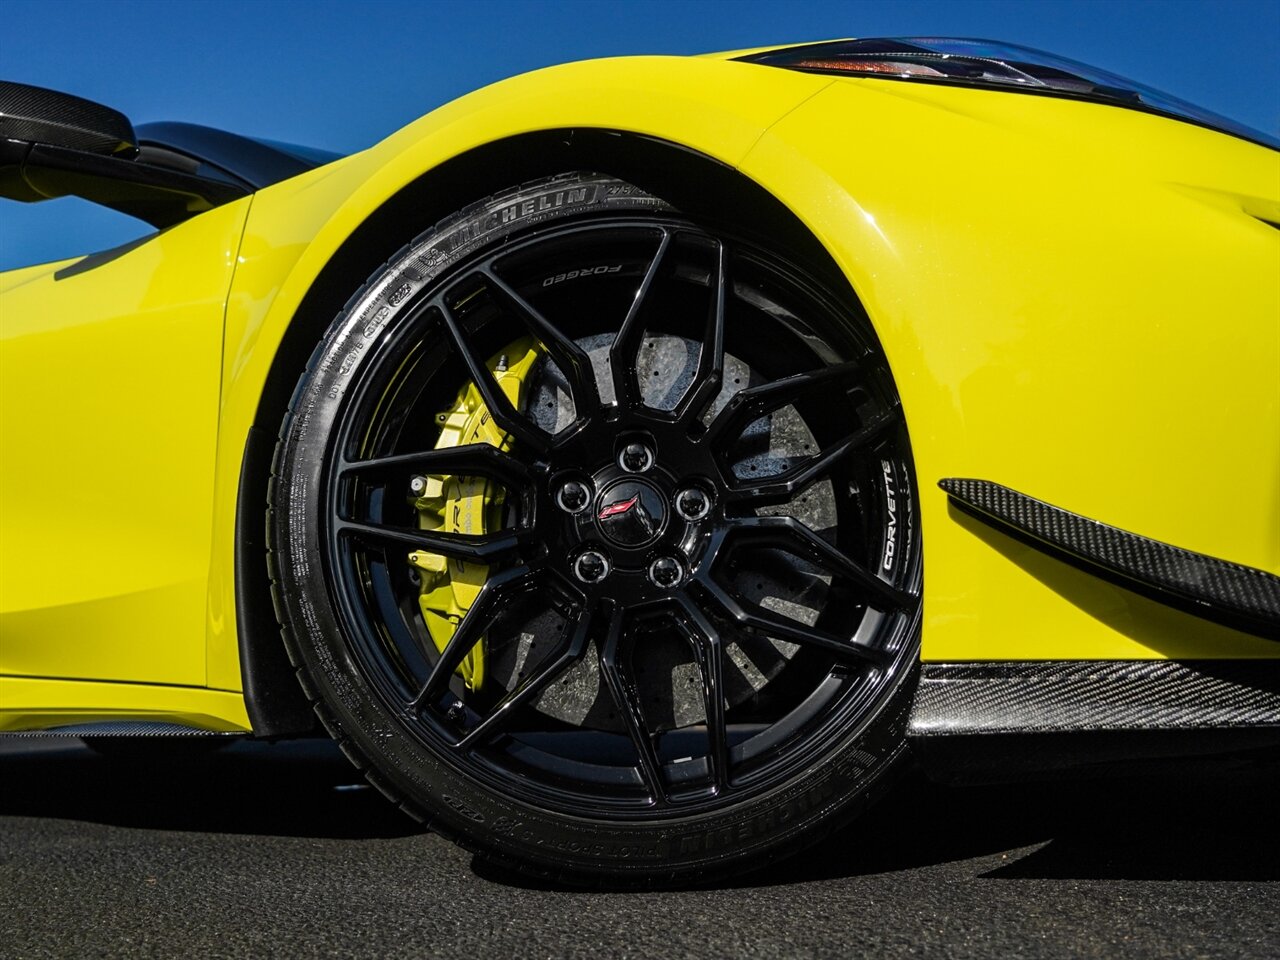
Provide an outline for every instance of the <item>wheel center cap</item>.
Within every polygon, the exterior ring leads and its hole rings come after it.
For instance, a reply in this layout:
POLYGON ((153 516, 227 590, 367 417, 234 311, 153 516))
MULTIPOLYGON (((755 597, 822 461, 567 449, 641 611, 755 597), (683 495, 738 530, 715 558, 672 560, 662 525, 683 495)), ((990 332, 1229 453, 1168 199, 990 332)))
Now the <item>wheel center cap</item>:
POLYGON ((647 546, 658 538, 666 525, 667 511, 665 499, 655 487, 642 480, 622 479, 607 487, 600 496, 595 507, 596 523, 602 536, 612 543, 622 547, 635 548, 647 546))

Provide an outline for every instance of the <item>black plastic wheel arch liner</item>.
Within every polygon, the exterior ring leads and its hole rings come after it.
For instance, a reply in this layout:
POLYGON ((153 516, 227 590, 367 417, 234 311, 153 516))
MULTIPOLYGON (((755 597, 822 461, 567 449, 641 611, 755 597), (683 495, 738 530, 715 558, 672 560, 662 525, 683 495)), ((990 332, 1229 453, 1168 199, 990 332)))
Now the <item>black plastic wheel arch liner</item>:
POLYGON ((938 482, 958 508, 1040 550, 1157 601, 1214 622, 1269 639, 1280 640, 1280 578, 1265 571, 1201 554, 1135 534, 1040 501, 992 481, 951 478, 938 482))

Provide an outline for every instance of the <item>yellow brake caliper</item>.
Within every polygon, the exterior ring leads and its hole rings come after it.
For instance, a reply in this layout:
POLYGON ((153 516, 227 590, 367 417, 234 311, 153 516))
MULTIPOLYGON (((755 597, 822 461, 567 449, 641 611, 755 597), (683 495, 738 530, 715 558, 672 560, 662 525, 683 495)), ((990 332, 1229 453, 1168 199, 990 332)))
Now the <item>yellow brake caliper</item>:
MULTIPOLYGON (((495 482, 479 477, 428 476, 415 483, 413 500, 420 529, 472 535, 482 534, 502 527, 505 498, 505 488, 495 482)), ((489 566, 419 551, 410 554, 408 560, 421 574, 419 604, 428 630, 437 649, 442 652, 487 579, 489 566)), ((451 409, 436 416, 441 429, 436 449, 484 442, 503 450, 510 449, 511 438, 495 424, 474 382, 465 384, 451 409)), ((487 363, 499 387, 517 410, 524 411, 527 378, 540 356, 536 342, 527 338, 514 342, 487 363)), ((485 679, 485 641, 483 637, 463 660, 458 670, 467 690, 481 690, 485 679)))

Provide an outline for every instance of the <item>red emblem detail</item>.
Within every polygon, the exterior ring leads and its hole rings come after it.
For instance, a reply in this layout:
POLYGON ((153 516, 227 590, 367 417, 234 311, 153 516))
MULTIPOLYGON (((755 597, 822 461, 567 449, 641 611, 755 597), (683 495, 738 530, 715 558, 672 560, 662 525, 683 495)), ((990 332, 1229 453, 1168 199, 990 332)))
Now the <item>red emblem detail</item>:
POLYGON ((605 506, 600 511, 598 515, 598 519, 603 520, 626 513, 636 506, 640 498, 638 493, 629 499, 624 501, 619 501, 605 506))

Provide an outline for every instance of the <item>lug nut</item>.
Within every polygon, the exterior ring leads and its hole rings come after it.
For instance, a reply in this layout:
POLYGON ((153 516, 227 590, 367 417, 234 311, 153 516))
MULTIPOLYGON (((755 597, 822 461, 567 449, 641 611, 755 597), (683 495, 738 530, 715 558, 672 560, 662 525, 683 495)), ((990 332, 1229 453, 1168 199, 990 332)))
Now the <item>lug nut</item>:
POLYGON ((556 501, 560 508, 571 514, 578 514, 587 507, 590 499, 590 491, 584 483, 574 480, 569 480, 562 485, 556 495, 556 501))
POLYGON ((574 563, 573 569, 576 577, 584 583, 593 584, 601 581, 609 574, 609 562, 603 554, 595 550, 588 550, 581 554, 574 563))
POLYGON ((677 493, 675 500, 675 509, 679 516, 688 522, 695 522, 704 518, 709 514, 711 507, 711 498, 705 491, 696 487, 689 487, 677 493))
POLYGON ((622 469, 631 473, 642 473, 650 469, 654 462, 654 455, 651 449, 642 443, 633 442, 626 445, 619 455, 618 462, 622 469))
POLYGON ((680 561, 672 557, 659 557, 650 565, 648 573, 650 581, 659 588, 669 588, 678 584, 684 576, 684 569, 680 561))

